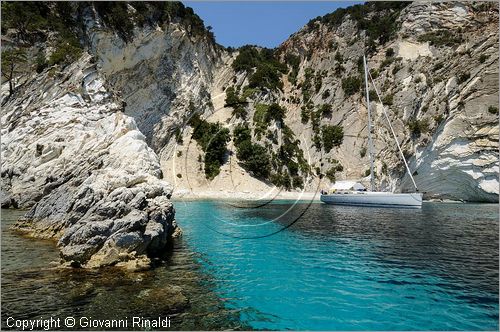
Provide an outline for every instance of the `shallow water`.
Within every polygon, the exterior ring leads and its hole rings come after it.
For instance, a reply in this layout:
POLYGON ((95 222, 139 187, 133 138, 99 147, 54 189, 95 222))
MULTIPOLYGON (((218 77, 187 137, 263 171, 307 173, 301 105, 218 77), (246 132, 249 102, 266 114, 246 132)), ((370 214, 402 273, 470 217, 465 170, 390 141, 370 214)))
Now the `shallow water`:
POLYGON ((192 250, 200 253, 199 261, 205 271, 215 279, 216 292, 225 302, 226 307, 237 309, 243 323, 257 329, 374 330, 498 330, 498 205, 488 205, 425 203, 421 210, 336 207, 322 204, 278 202, 262 206, 257 203, 247 203, 245 207, 233 202, 198 201, 194 202, 176 202, 176 217, 184 232, 184 239, 192 250))
POLYGON ((61 269, 55 267, 58 260, 58 252, 53 242, 24 238, 9 228, 22 215, 22 211, 2 210, 2 290, 1 294, 2 306, 2 329, 6 329, 6 319, 11 316, 17 319, 64 318, 70 316, 78 318, 85 317, 95 319, 122 319, 126 317, 130 321, 132 316, 149 318, 170 317, 172 330, 193 330, 198 329, 209 330, 246 328, 239 323, 239 313, 235 310, 226 308, 221 300, 211 291, 214 287, 211 278, 200 270, 200 265, 196 263, 197 255, 188 249, 183 241, 176 243, 175 254, 170 256, 154 270, 137 273, 129 273, 113 268, 90 271, 79 269, 61 269), (172 286, 181 288, 182 294, 189 299, 189 305, 180 307, 168 305, 172 300, 164 296, 172 286))

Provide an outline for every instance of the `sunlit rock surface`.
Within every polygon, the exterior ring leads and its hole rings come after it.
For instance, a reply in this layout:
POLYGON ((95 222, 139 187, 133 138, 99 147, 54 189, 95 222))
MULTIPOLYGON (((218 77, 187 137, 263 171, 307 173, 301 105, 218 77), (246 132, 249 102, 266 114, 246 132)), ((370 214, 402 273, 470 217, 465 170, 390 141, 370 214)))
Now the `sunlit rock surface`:
POLYGON ((80 264, 89 264, 93 266, 110 265, 146 254, 159 255, 166 249, 175 230, 174 211, 170 201, 171 187, 162 180, 158 157, 146 143, 145 137, 137 128, 134 119, 124 114, 116 98, 107 91, 89 55, 84 55, 79 61, 52 77, 47 73, 34 78, 22 91, 23 95, 9 101, 4 107, 2 135, 2 206, 23 208, 32 207, 17 227, 32 236, 57 239, 63 259, 80 264))

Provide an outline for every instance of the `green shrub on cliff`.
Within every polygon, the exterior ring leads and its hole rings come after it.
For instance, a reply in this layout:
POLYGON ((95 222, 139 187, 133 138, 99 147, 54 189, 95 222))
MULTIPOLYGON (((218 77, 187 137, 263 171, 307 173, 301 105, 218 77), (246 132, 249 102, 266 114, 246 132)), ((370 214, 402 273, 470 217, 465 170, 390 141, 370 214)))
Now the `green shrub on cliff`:
POLYGON ((338 172, 342 172, 343 170, 343 166, 337 160, 333 160, 332 166, 327 170, 325 174, 328 179, 332 182, 335 182, 336 180, 336 173, 338 172))
POLYGON ((333 125, 326 125, 322 127, 322 132, 323 144, 325 152, 328 153, 334 146, 338 146, 342 144, 343 140, 344 132, 343 134, 343 129, 341 126, 333 125))
POLYGON ((411 133, 414 137, 418 137, 423 133, 424 133, 428 132, 429 128, 429 123, 427 118, 419 120, 415 119, 411 120, 407 123, 408 128, 409 128, 411 133))
POLYGON ((233 113, 231 114, 237 118, 245 119, 247 115, 247 111, 244 105, 246 102, 246 97, 242 96, 243 97, 239 97, 237 92, 233 86, 226 88, 226 92, 225 107, 229 107, 233 108, 232 112, 233 113))
POLYGON ((283 90, 283 83, 281 80, 281 75, 283 72, 283 67, 278 67, 270 63, 260 63, 255 72, 250 76, 249 81, 249 88, 266 88, 270 90, 283 90))
POLYGON ((289 67, 290 65, 291 69, 288 75, 288 78, 291 84, 295 85, 296 83, 297 77, 299 70, 300 61, 300 57, 296 55, 289 53, 288 52, 285 56, 285 62, 289 67))
POLYGON ((488 108, 488 112, 491 114, 498 114, 498 107, 493 106, 489 106, 488 108))
POLYGON ((270 166, 270 157, 265 148, 258 144, 252 143, 251 138, 251 132, 247 125, 239 124, 233 131, 233 141, 236 148, 236 155, 243 167, 247 170, 252 172, 256 177, 265 179, 269 176, 271 167, 270 166))
POLYGON ((489 57, 489 55, 483 54, 481 54, 479 58, 479 62, 482 63, 484 63, 489 57))
POLYGON ((407 6, 410 2, 373 1, 363 4, 359 4, 345 8, 340 8, 335 11, 324 16, 315 18, 308 23, 309 29, 314 29, 316 25, 315 23, 318 22, 334 27, 338 27, 347 17, 356 22, 358 29, 366 31, 367 40, 366 41, 366 47, 368 52, 373 52, 376 47, 376 41, 380 44, 384 44, 395 37, 399 24, 398 18, 401 10, 407 6))
POLYGON ((13 94, 16 87, 14 77, 20 74, 25 70, 25 66, 27 61, 27 57, 26 52, 22 47, 17 49, 7 49, 2 51, 1 56, 1 70, 2 78, 9 82, 9 96, 13 94))
POLYGON ((69 64, 75 61, 79 58, 83 51, 80 45, 78 39, 74 35, 68 34, 64 34, 60 36, 55 49, 50 56, 48 61, 48 65, 51 66, 55 64, 62 64, 64 65, 69 64))
POLYGON ((39 28, 40 27, 45 27, 48 23, 44 17, 44 15, 48 10, 43 3, 32 2, 4 1, 1 3, 2 19, 1 25, 2 34, 5 34, 9 28, 12 28, 18 30, 22 38, 26 37, 27 33, 39 28))
POLYGON ((249 87, 252 88, 275 90, 283 88, 283 84, 281 81, 281 76, 287 72, 287 65, 280 62, 276 57, 273 50, 265 48, 259 50, 256 46, 246 45, 239 48, 239 53, 232 65, 233 68, 236 72, 245 71, 250 74, 249 81, 249 87))
POLYGON ((352 95, 356 93, 360 90, 361 85, 361 81, 360 77, 356 76, 352 76, 342 79, 342 87, 346 95, 348 96, 352 95))
POLYGON ((393 94, 389 94, 385 96, 382 99, 382 103, 385 105, 389 106, 393 105, 394 97, 394 95, 393 94))
POLYGON ((470 72, 462 72, 458 74, 457 81, 458 84, 461 84, 467 81, 470 77, 470 72))
POLYGON ((27 59, 29 66, 33 64, 37 72, 40 72, 49 65, 70 63, 76 60, 82 52, 82 48, 78 36, 78 25, 73 18, 76 13, 76 9, 78 5, 67 2, 12 2, 2 2, 2 31, 4 34, 11 29, 15 31, 14 38, 17 42, 22 41, 23 47, 33 45, 37 42, 47 43, 50 35, 56 40, 55 44, 50 44, 54 49, 47 63, 44 53, 40 52, 37 55, 27 59))
POLYGON ((330 116, 332 113, 332 106, 329 104, 324 104, 320 106, 318 110, 321 114, 323 117, 328 116, 330 116))
POLYGON ((210 180, 216 177, 220 172, 220 166, 224 163, 224 159, 227 149, 227 143, 230 139, 230 134, 228 128, 223 128, 220 123, 210 123, 200 118, 199 114, 195 113, 189 121, 189 125, 193 128, 192 138, 197 142, 205 154, 204 163, 204 167, 206 178, 210 180))
POLYGON ((239 53, 235 60, 233 61, 232 65, 233 69, 237 72, 241 71, 245 71, 249 72, 252 69, 256 67, 261 61, 260 53, 258 49, 254 46, 250 45, 245 45, 238 49, 239 53))
POLYGON ((94 3, 94 7, 101 18, 107 27, 111 28, 117 32, 119 36, 125 40, 130 39, 133 34, 133 30, 134 26, 131 16, 128 11, 128 6, 127 2, 113 1, 98 1, 94 3))
POLYGON ((429 42, 431 45, 439 47, 440 46, 452 46, 462 43, 463 39, 460 34, 453 31, 442 29, 443 30, 432 31, 421 35, 416 39, 420 42, 429 42))

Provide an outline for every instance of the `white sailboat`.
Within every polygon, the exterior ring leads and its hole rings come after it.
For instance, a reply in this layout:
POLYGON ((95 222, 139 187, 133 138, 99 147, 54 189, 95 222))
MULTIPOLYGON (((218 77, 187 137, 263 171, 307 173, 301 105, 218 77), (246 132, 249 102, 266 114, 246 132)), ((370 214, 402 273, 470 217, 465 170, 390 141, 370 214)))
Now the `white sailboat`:
MULTIPOLYGON (((389 118, 384 108, 383 112, 387 120, 392 133, 409 175, 414 185, 415 189, 415 193, 404 193, 382 192, 375 191, 374 176, 372 129, 368 82, 368 74, 373 83, 373 79, 368 70, 365 56, 363 56, 365 76, 366 99, 368 115, 368 142, 370 162, 370 192, 360 188, 361 184, 351 186, 346 188, 335 188, 329 192, 321 195, 320 200, 325 203, 337 205, 360 206, 392 207, 413 208, 421 208, 422 202, 422 194, 418 192, 418 188, 412 175, 389 118)), ((380 95, 374 83, 373 85, 378 98, 382 104, 380 95)))

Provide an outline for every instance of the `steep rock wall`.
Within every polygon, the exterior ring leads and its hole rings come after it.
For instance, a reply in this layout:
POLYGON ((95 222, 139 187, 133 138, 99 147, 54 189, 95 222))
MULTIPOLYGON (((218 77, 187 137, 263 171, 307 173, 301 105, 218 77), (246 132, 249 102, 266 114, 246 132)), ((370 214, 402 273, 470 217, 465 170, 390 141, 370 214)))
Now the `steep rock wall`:
MULTIPOLYGON (((496 202, 498 198, 498 5, 481 8, 476 4, 452 2, 454 3, 412 3, 402 10, 396 20, 394 36, 368 54, 368 65, 374 76, 374 82, 384 101, 385 107, 421 191, 425 198, 496 202)), ((285 87, 279 92, 262 91, 247 98, 247 122, 252 129, 256 104, 277 102, 286 109, 285 124, 292 129, 312 169, 319 169, 323 174, 340 162, 342 170, 336 172, 336 179, 360 179, 366 182, 365 174, 368 168, 367 139, 367 112, 364 97, 364 83, 354 94, 346 94, 342 81, 348 77, 361 77, 360 58, 367 50, 367 34, 358 28, 355 20, 346 15, 337 26, 318 21, 305 27, 285 41, 277 51, 283 63, 289 54, 300 57, 296 82, 291 82, 288 74, 281 77, 285 87), (313 145, 313 138, 316 132, 310 121, 302 121, 303 109, 308 103, 314 112, 325 103, 332 106, 332 114, 320 117, 320 125, 338 125, 343 127, 344 135, 342 144, 328 152, 313 145), (313 88, 306 99, 303 87, 312 71, 313 88)), ((382 105, 372 94, 374 129, 376 184, 379 190, 409 191, 414 190, 384 116, 382 105)), ((212 96, 216 109, 214 114, 206 114, 207 121, 222 121, 228 129, 246 121, 234 117, 230 108, 224 107, 225 87, 234 86, 243 89, 248 83, 248 76, 231 68, 236 55, 226 57, 224 65, 216 70, 212 96)), ((238 178, 252 176, 232 166, 205 185, 200 173, 197 190, 208 190, 212 184, 223 183, 236 174, 238 178)), ((305 183, 306 190, 316 190, 318 186, 329 187, 329 181, 313 173, 305 183)), ((231 159, 223 168, 237 161, 234 148, 230 143, 231 159)), ((249 184, 238 189, 252 191, 253 181, 242 181, 249 184)), ((279 135, 279 131, 270 123, 267 129, 279 135)), ((272 142, 263 138, 259 144, 274 146, 272 142)), ((190 163, 196 164, 196 160, 191 156, 190 163)), ((174 162, 175 156, 171 155, 169 161, 174 162)), ((367 15, 385 15, 381 12, 367 15)), ((179 179, 182 187, 188 185, 179 179)), ((183 140, 190 138, 188 133, 183 140)))
POLYGON ((135 119, 139 130, 147 137, 147 141, 154 150, 160 152, 178 127, 181 131, 186 121, 193 111, 204 110, 211 107, 209 91, 212 79, 212 73, 221 50, 205 36, 192 36, 182 24, 172 23, 140 28, 135 28, 133 36, 130 41, 125 41, 114 32, 102 28, 99 17, 95 13, 87 12, 86 29, 91 51, 96 57, 97 67, 113 91, 117 91, 124 102, 124 112, 135 119))

